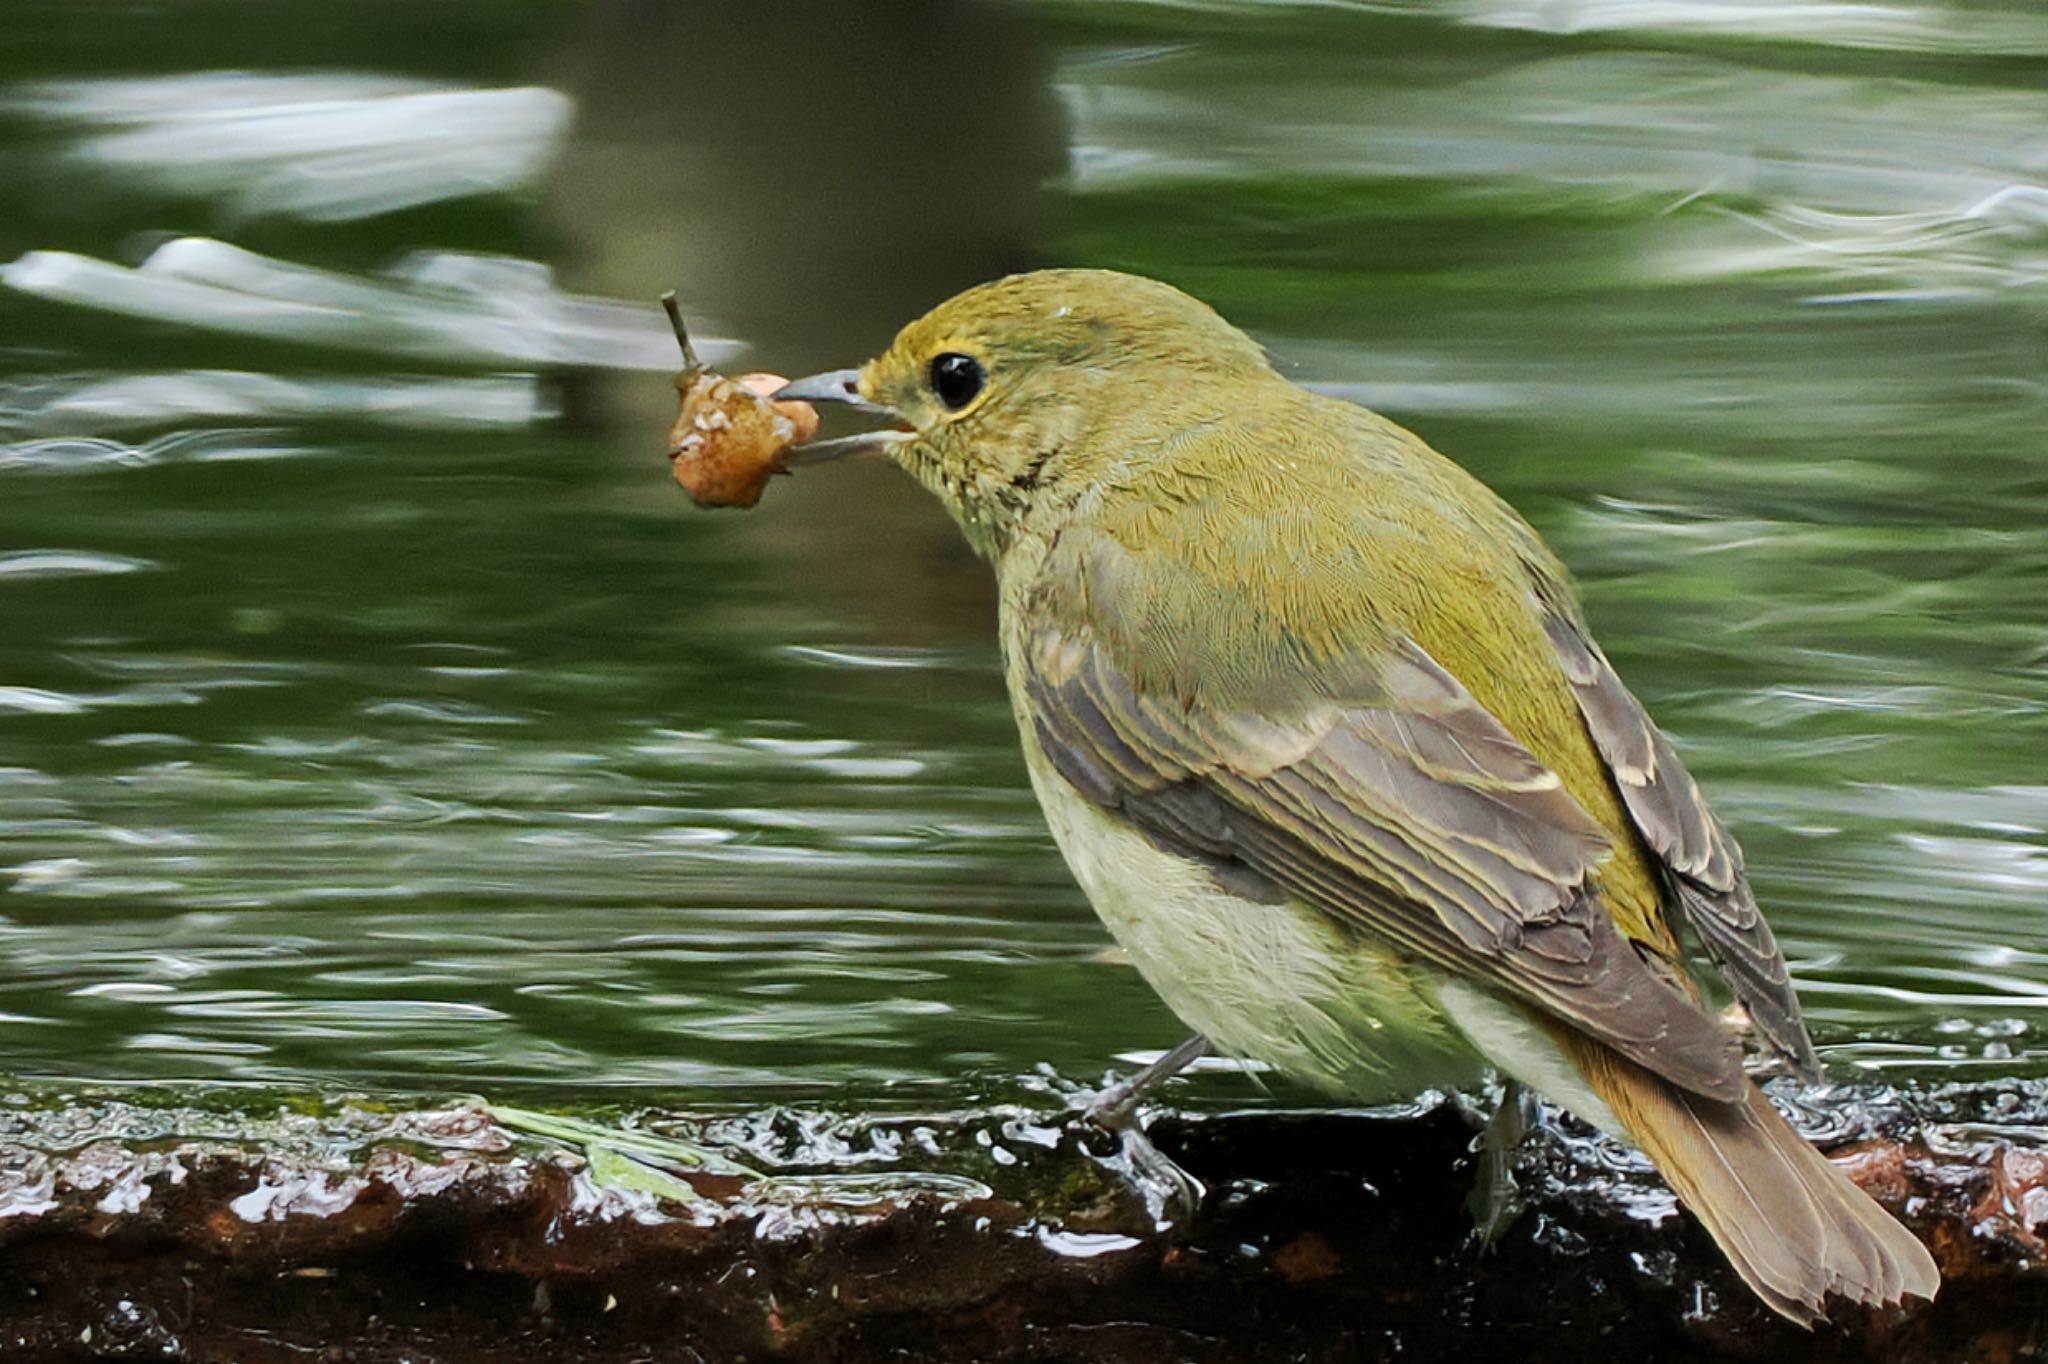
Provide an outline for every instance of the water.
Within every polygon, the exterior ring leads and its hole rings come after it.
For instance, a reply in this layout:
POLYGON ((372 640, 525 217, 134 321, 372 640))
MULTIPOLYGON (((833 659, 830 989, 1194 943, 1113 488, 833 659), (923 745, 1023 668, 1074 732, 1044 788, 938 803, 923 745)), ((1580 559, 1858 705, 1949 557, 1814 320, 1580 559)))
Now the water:
POLYGON ((1293 372, 1408 421, 1523 507, 1580 573, 1598 634, 1739 833, 1827 1054, 1840 1068, 1931 1080, 2048 1074, 2048 590, 2048 326, 2048 23, 2025 3, 1820 6, 1648 4, 902 6, 839 25, 777 7, 322 6, 202 2, 162 12, 30 2, 0 61, 0 409, 0 1062, 27 1074, 584 1094, 967 1094, 1048 1063, 1072 1075, 1179 1037, 1072 888, 1025 789, 992 646, 987 578, 922 494, 888 469, 819 468, 741 516, 693 512, 665 478, 671 349, 652 295, 673 285, 717 352, 798 372, 853 363, 953 288, 1028 263, 1115 264, 1181 282, 1257 332, 1293 372))

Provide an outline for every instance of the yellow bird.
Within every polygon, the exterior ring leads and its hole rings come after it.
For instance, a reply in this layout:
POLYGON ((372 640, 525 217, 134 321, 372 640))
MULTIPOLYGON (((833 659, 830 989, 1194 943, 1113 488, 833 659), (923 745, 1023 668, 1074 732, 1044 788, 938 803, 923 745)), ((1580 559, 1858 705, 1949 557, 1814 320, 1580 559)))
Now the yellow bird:
POLYGON ((1058 846, 1102 919, 1171 1010, 1211 1044, 1354 1103, 1469 1082, 1488 1064, 1644 1151, 1765 1304, 1797 1322, 1818 1320, 1831 1294, 1865 1305, 1933 1297, 1940 1279, 1927 1250, 1791 1129, 1744 1073, 1737 1047, 1703 1006, 1675 936, 1681 922, 1702 944, 1767 1044, 1804 1074, 1818 1070, 1783 957, 1750 892, 1737 846, 1589 633, 1564 567, 1508 504, 1411 433, 1367 409, 1307 392, 1276 373, 1258 345, 1196 299, 1161 283, 1108 271, 1055 270, 1013 276, 960 294, 908 326, 865 367, 797 381, 778 396, 851 402, 894 426, 810 449, 810 458, 880 447, 936 494, 998 576, 1005 673, 1033 785, 1058 846))

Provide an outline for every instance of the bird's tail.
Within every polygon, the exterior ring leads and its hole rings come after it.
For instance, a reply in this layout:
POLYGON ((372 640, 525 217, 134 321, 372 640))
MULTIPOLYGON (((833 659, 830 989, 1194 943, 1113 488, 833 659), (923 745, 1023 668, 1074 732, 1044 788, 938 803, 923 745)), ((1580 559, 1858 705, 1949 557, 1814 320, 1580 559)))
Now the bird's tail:
POLYGON ((1776 1312, 1807 1326, 1822 1318, 1830 1294, 1869 1306, 1897 1303, 1909 1295, 1932 1300, 1940 1284, 1939 1272, 1925 1247, 1795 1131, 1753 1084, 1738 1102, 1717 1101, 1690 1093, 1593 1041, 1557 1028, 1555 1034, 1571 1062, 1719 1245, 1743 1280, 1776 1312))

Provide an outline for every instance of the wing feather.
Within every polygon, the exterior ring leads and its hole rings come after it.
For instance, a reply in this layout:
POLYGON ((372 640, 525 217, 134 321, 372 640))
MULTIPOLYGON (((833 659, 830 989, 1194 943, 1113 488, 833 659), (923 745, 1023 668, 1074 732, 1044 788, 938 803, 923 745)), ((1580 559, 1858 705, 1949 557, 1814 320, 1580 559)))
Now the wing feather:
POLYGON ((1568 677, 1593 742, 1610 769, 1632 822, 1666 869, 1679 910, 1750 1015, 1760 1035, 1803 1074, 1816 1077, 1819 1068, 1785 958, 1749 887, 1738 846, 1714 815, 1668 739, 1659 731, 1584 630, 1561 610, 1550 609, 1544 626, 1568 677))
POLYGON ((1311 695, 1292 708, 1230 709, 1142 692, 1091 632, 1045 627, 1022 641, 1020 702, 1049 761, 1087 800, 1120 812, 1162 847, 1237 869, 1317 909, 1355 931, 1554 1014, 1691 1091, 1723 1099, 1738 1095, 1745 1080, 1726 1036, 1690 999, 1647 966, 1597 901, 1591 873, 1611 852, 1607 837, 1543 765, 1419 646, 1404 640, 1380 671, 1377 694, 1351 702, 1311 695))

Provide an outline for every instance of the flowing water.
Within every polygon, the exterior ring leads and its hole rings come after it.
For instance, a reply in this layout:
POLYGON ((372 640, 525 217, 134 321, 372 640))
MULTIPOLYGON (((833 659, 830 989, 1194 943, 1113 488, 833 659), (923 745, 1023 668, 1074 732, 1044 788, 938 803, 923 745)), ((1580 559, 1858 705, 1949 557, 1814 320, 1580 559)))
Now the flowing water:
POLYGON ((1824 5, 1627 0, 845 7, 506 3, 314 5, 208 0, 172 7, 16 0, 0 67, 0 629, 0 1070, 97 1080, 213 1079, 598 1095, 962 1093, 1048 1063, 1071 1075, 1179 1037, 1071 886, 1025 787, 993 649, 988 578, 921 492, 890 469, 830 466, 779 484, 747 515, 695 512, 666 480, 673 350, 652 296, 674 285, 713 354, 798 372, 855 363, 923 307, 971 281, 1034 263, 1118 265, 1188 286, 1257 334, 1291 372, 1406 421, 1513 499, 1580 573, 1595 629, 1737 832, 1834 1065, 1932 1081, 2048 1073, 2048 20, 2024 0, 1824 5))

